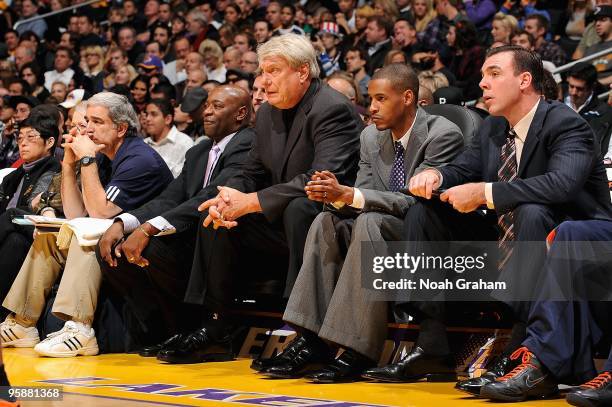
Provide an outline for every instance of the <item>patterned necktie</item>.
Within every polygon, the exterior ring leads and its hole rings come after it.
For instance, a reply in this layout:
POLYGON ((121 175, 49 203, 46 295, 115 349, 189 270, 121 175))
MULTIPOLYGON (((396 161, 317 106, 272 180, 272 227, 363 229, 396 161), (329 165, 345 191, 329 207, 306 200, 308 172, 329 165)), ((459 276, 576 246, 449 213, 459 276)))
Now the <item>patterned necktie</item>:
POLYGON ((391 192, 396 192, 402 189, 405 185, 404 153, 404 147, 400 141, 395 141, 394 144, 395 153, 395 157, 389 180, 389 187, 391 192))
MULTIPOLYGON (((516 148, 515 141, 516 133, 511 128, 507 135, 506 141, 501 150, 500 156, 502 164, 498 172, 498 178, 499 182, 510 182, 516 178, 517 174, 516 148)), ((512 243, 515 239, 514 228, 514 219, 513 212, 510 211, 498 216, 498 224, 501 230, 501 237, 498 242, 498 246, 500 250, 500 256, 498 265, 501 270, 512 254, 512 243)))

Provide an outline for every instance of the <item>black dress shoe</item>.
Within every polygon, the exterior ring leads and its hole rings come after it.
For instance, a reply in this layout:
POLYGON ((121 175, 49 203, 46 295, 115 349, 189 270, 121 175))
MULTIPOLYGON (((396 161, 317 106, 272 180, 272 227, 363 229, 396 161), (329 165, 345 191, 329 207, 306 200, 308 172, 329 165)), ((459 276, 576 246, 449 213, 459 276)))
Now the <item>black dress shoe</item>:
POLYGON ((612 406, 612 372, 603 372, 592 380, 580 386, 576 389, 569 393, 566 397, 568 403, 575 406, 586 407, 597 407, 612 406))
POLYGON ((558 395, 558 388, 556 380, 554 378, 534 355, 525 347, 521 347, 511 355, 512 361, 521 357, 521 363, 509 373, 482 387, 480 396, 499 401, 518 402, 524 401, 530 398, 548 398, 558 395))
POLYGON ((361 374, 367 369, 377 365, 374 361, 348 348, 328 365, 317 371, 308 374, 304 377, 314 383, 326 383, 324 384, 354 382, 361 379, 361 374))
POLYGON ((297 352, 306 344, 306 339, 301 336, 297 336, 285 347, 283 351, 276 355, 270 358, 258 358, 253 360, 249 368, 259 372, 268 368, 285 363, 289 360, 296 356, 297 352))
POLYGON ((416 346, 400 362, 380 368, 373 368, 366 370, 362 376, 364 378, 377 381, 398 383, 405 382, 414 382, 424 378, 428 381, 433 382, 457 381, 457 377, 455 367, 455 362, 452 355, 438 356, 427 355, 422 348, 416 346))
POLYGON ((482 387, 487 384, 495 382, 496 378, 500 377, 511 371, 514 366, 516 366, 516 362, 510 359, 509 355, 501 355, 496 357, 491 365, 486 368, 486 372, 479 377, 472 378, 458 382, 455 386, 455 389, 472 395, 479 396, 482 387))
POLYGON ((321 340, 317 338, 305 340, 301 347, 295 353, 292 358, 283 357, 282 361, 259 372, 269 377, 280 379, 299 378, 303 376, 310 371, 318 369, 329 363, 331 360, 329 347, 321 340))
POLYGON ((161 350, 167 349, 171 349, 177 345, 186 337, 182 334, 175 334, 164 342, 142 348, 139 352, 139 355, 143 357, 156 357, 161 350))
POLYGON ((175 364, 185 364, 207 362, 216 362, 233 360, 234 356, 232 350, 232 337, 228 334, 221 338, 213 338, 209 333, 207 328, 202 328, 197 331, 187 336, 178 344, 170 349, 164 349, 159 352, 157 356, 157 360, 175 364))

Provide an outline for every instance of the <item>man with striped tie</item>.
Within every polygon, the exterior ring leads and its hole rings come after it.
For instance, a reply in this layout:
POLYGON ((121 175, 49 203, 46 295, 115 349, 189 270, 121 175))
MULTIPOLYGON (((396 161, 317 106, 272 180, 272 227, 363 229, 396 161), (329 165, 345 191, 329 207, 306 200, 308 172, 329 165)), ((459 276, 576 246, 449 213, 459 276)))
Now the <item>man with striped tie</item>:
MULTIPOLYGON (((410 209, 406 219, 406 241, 497 240, 499 249, 498 265, 503 272, 507 263, 536 265, 544 262, 545 249, 534 250, 531 257, 521 256, 516 248, 513 255, 512 241, 544 242, 547 235, 562 219, 611 219, 612 213, 604 168, 598 161, 599 154, 592 130, 575 112, 560 103, 542 99, 543 69, 541 60, 535 53, 515 46, 505 46, 490 50, 481 70, 483 77, 480 83, 485 101, 491 115, 484 121, 469 148, 449 165, 438 170, 425 171, 411 179, 409 188, 412 193, 426 199, 410 209), (492 217, 483 215, 479 208, 488 208, 492 217), (435 190, 443 191, 438 199, 431 199, 435 190)), ((508 357, 512 351, 518 348, 525 337, 526 321, 529 304, 511 299, 507 302, 511 309, 514 325, 511 339, 501 356, 483 377, 459 383, 457 389, 478 395, 483 385, 507 373, 519 361, 508 357)), ((421 330, 417 346, 421 348, 422 360, 450 353, 445 327, 445 307, 443 302, 420 304, 425 310, 421 322, 421 330)), ((382 380, 392 378, 392 372, 410 372, 410 365, 401 365, 374 374, 382 380)), ((525 282, 527 291, 535 285, 535 280, 525 282)), ((408 356, 406 360, 420 359, 408 356)))

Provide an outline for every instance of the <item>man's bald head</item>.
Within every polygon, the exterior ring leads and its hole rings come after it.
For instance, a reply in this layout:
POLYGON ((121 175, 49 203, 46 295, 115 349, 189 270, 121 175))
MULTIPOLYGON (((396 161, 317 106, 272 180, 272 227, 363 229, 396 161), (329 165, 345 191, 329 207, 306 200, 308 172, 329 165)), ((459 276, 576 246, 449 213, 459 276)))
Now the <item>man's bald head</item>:
POLYGON ((217 87, 209 94, 205 105, 204 114, 204 122, 205 134, 214 140, 219 141, 228 135, 237 131, 249 123, 251 112, 251 101, 249 93, 242 88, 231 85, 222 85, 217 87))

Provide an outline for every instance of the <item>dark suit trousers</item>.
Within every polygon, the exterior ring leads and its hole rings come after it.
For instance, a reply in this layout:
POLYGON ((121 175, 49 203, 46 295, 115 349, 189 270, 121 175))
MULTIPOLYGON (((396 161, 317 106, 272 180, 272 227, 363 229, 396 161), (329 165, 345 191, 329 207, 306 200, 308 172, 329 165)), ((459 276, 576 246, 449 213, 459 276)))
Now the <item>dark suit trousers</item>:
MULTIPOLYGON (((532 304, 527 331, 528 336, 523 344, 528 347, 559 380, 583 382, 591 378, 595 374, 592 348, 601 338, 601 329, 611 330, 610 321, 611 308, 609 303, 589 303, 584 300, 573 300, 573 293, 569 291, 567 301, 557 301, 537 300, 532 304)), ((544 276, 551 284, 568 278, 576 284, 581 284, 581 276, 593 271, 585 269, 582 259, 595 257, 597 253, 584 253, 591 247, 583 243, 589 241, 612 241, 612 222, 598 221, 564 222, 557 230, 555 240, 550 249, 544 276), (574 245, 570 242, 581 242, 574 245)), ((606 365, 608 370, 612 369, 612 354, 606 365)), ((610 272, 603 267, 601 272, 610 272)))
POLYGON ((199 314, 196 318, 186 305, 182 302, 193 257, 195 231, 187 231, 182 233, 160 237, 153 237, 141 255, 149 261, 149 267, 142 268, 126 261, 124 257, 119 258, 117 268, 112 268, 100 257, 98 247, 96 251, 103 275, 103 280, 111 293, 111 300, 115 303, 126 303, 144 330, 152 335, 156 335, 164 339, 175 333, 189 331, 196 328, 200 321, 199 314))
POLYGON ((270 268, 271 264, 278 265, 289 274, 280 277, 286 280, 285 292, 288 297, 302 262, 304 246, 310 225, 320 211, 321 205, 306 198, 296 198, 285 209, 282 223, 270 224, 262 214, 251 214, 238 219, 238 226, 231 229, 220 228, 216 230, 211 227, 205 228, 199 227, 194 261, 185 298, 186 303, 203 304, 210 312, 221 312, 230 308, 240 286, 244 287, 244 281, 253 280, 253 273, 260 274, 270 268))
MULTIPOLYGON (((456 211, 449 205, 434 198, 429 201, 423 200, 412 206, 407 212, 404 223, 405 241, 414 242, 440 241, 494 241, 498 239, 497 218, 492 214, 484 215, 480 212, 475 212, 463 214, 456 211)), ((547 235, 557 224, 554 213, 548 208, 542 205, 527 204, 517 207, 514 211, 515 223, 514 227, 517 241, 539 241, 544 242, 547 235)), ((423 318, 429 318, 441 321, 445 320, 445 302, 429 302, 412 303, 411 306, 421 313, 423 318)), ((520 321, 526 321, 529 309, 529 304, 524 302, 507 302, 514 314, 514 318, 520 321)), ((542 253, 537 253, 540 258, 534 258, 533 253, 526 259, 520 257, 520 253, 515 252, 514 261, 528 261, 530 267, 539 262, 543 264, 545 253, 542 249, 542 253)), ((421 252, 420 247, 409 250, 417 253, 421 252)))

